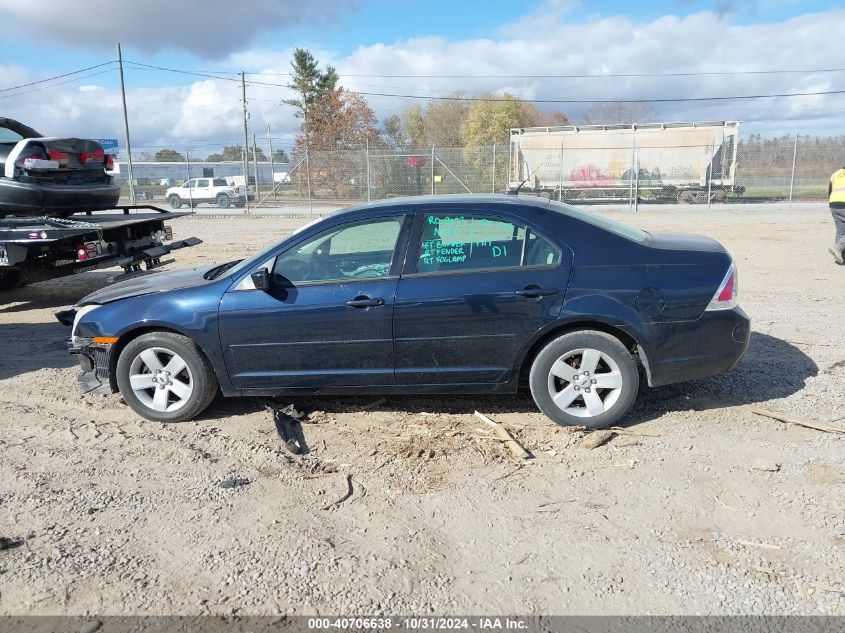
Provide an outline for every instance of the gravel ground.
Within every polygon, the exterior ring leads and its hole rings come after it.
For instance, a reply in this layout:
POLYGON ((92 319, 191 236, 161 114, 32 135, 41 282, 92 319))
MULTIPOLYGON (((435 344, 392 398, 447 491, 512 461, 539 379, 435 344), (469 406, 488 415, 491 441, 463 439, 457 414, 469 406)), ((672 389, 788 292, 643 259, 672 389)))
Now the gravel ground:
MULTIPOLYGON (((842 326, 845 275, 826 251, 834 232, 825 205, 721 207, 602 211, 648 230, 705 233, 725 243, 740 269, 740 302, 754 320, 750 350, 732 374, 645 391, 621 433, 597 449, 583 448, 584 432, 554 425, 537 412, 529 397, 300 398, 294 404, 309 415, 302 427, 307 455, 288 454, 260 400, 217 400, 200 421, 167 425, 141 421, 116 396, 83 396, 76 387, 74 362, 63 349, 68 332, 52 314, 105 283, 108 273, 91 273, 8 292, 0 310, 0 537, 24 539, 22 546, 0 550, 0 614, 542 613, 553 614, 845 614, 845 438, 750 414, 745 406, 755 404, 825 422, 845 416, 845 332, 842 326), (472 413, 477 408, 506 426, 536 457, 518 464, 472 413), (354 494, 339 504, 349 475, 354 494)), ((177 255, 181 265, 231 259, 281 237, 308 218, 228 218, 205 216, 174 221, 177 236, 197 235, 206 243, 177 255)))

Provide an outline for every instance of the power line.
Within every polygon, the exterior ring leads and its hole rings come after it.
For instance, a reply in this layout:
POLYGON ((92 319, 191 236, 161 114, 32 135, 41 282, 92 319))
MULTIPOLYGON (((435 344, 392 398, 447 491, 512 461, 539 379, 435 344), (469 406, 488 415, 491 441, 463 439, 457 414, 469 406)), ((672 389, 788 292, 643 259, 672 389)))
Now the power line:
POLYGON ((73 71, 36 81, 0 89, 0 92, 7 92, 31 86, 45 83, 70 76, 82 73, 116 63, 115 61, 109 61, 86 68, 73 71))
MULTIPOLYGON (((714 76, 747 75, 794 74, 811 74, 845 72, 845 68, 827 68, 823 69, 789 69, 767 70, 721 71, 678 72, 656 73, 619 73, 597 74, 455 74, 367 74, 338 73, 342 77, 381 78, 458 78, 462 79, 473 78, 497 78, 508 79, 517 78, 540 79, 591 79, 614 78, 639 78, 672 77, 714 76)), ((255 75, 282 76, 292 76, 289 73, 253 72, 246 74, 255 75)))
POLYGON ((775 98, 786 98, 806 96, 817 96, 845 94, 845 90, 835 90, 831 91, 824 91, 746 95, 701 97, 665 98, 639 99, 523 99, 515 97, 511 99, 495 97, 434 96, 426 96, 385 93, 377 93, 350 91, 365 96, 443 101, 488 102, 515 102, 550 104, 583 104, 606 103, 667 103, 748 100, 775 98))
POLYGON ((13 98, 27 94, 49 89, 68 84, 85 79, 108 73, 113 72, 113 68, 85 75, 64 81, 55 83, 48 85, 43 85, 32 89, 1 96, 0 99, 6 99, 13 98))
MULTIPOLYGON (((356 91, 351 91, 363 96, 393 98, 444 101, 481 102, 508 102, 515 101, 545 104, 583 104, 606 103, 670 103, 751 100, 773 98, 787 98, 809 96, 820 96, 840 94, 845 94, 845 90, 825 91, 722 96, 637 99, 531 99, 491 97, 446 96, 430 95, 412 95, 408 94, 356 91)), ((138 63, 130 62, 142 66, 159 70, 184 74, 204 76, 210 78, 237 82, 237 79, 218 76, 138 63)), ((289 88, 287 84, 255 81, 246 81, 251 85, 256 85, 289 88)), ((774 71, 732 71, 737 72, 776 72, 774 71)), ((837 69, 826 69, 832 72, 837 69)))

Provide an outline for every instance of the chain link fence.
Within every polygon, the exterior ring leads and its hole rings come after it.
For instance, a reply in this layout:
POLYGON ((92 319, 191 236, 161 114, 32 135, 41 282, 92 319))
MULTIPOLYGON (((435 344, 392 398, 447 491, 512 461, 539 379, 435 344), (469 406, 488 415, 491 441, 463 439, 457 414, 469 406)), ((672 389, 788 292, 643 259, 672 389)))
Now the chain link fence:
MULTIPOLYGON (((168 161, 150 160, 151 151, 133 156, 132 177, 136 202, 177 207, 221 208, 248 207, 250 211, 281 209, 308 213, 321 204, 348 204, 410 196, 438 194, 501 193, 525 180, 522 191, 580 204, 628 204, 758 202, 826 200, 829 175, 845 164, 845 138, 821 138, 798 135, 775 139, 745 138, 728 150, 712 145, 673 147, 606 147, 587 151, 563 147, 549 149, 541 159, 529 166, 522 166, 513 146, 387 148, 378 146, 330 151, 307 151, 291 148, 288 161, 260 160, 268 154, 251 151, 239 160, 209 161, 186 152, 168 161), (681 150, 701 157, 692 163, 661 170, 664 157, 681 150), (735 170, 729 167, 735 150, 735 170)), ((130 199, 128 162, 119 159, 114 177, 122 184, 125 201, 130 199)))

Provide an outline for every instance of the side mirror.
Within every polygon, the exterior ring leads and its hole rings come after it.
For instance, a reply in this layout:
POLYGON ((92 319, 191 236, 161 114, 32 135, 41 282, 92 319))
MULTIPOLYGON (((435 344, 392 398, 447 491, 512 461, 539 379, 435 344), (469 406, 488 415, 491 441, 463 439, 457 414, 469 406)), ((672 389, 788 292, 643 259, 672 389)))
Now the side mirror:
POLYGON ((258 290, 267 291, 270 287, 270 279, 268 271, 266 268, 261 268, 251 274, 251 279, 255 288, 258 290))

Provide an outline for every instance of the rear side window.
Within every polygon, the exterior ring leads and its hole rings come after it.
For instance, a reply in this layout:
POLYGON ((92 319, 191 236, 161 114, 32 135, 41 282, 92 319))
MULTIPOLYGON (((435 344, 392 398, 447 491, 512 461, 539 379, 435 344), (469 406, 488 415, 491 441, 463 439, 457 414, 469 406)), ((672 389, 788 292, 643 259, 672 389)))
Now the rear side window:
POLYGON ((558 248, 545 238, 532 231, 529 230, 528 238, 525 250, 524 266, 546 266, 559 264, 561 260, 561 252, 558 248))
POLYGON ((22 140, 24 137, 20 134, 10 129, 4 127, 0 127, 0 142, 4 143, 8 143, 15 142, 22 140))
POLYGON ((524 227, 502 218, 480 215, 467 216, 459 214, 426 214, 423 219, 423 226, 418 254, 417 272, 423 273, 460 271, 517 267, 521 265, 526 232, 524 227))
POLYGON ((227 186, 225 179, 219 178, 215 178, 213 182, 213 186, 218 187, 223 187, 227 186))

